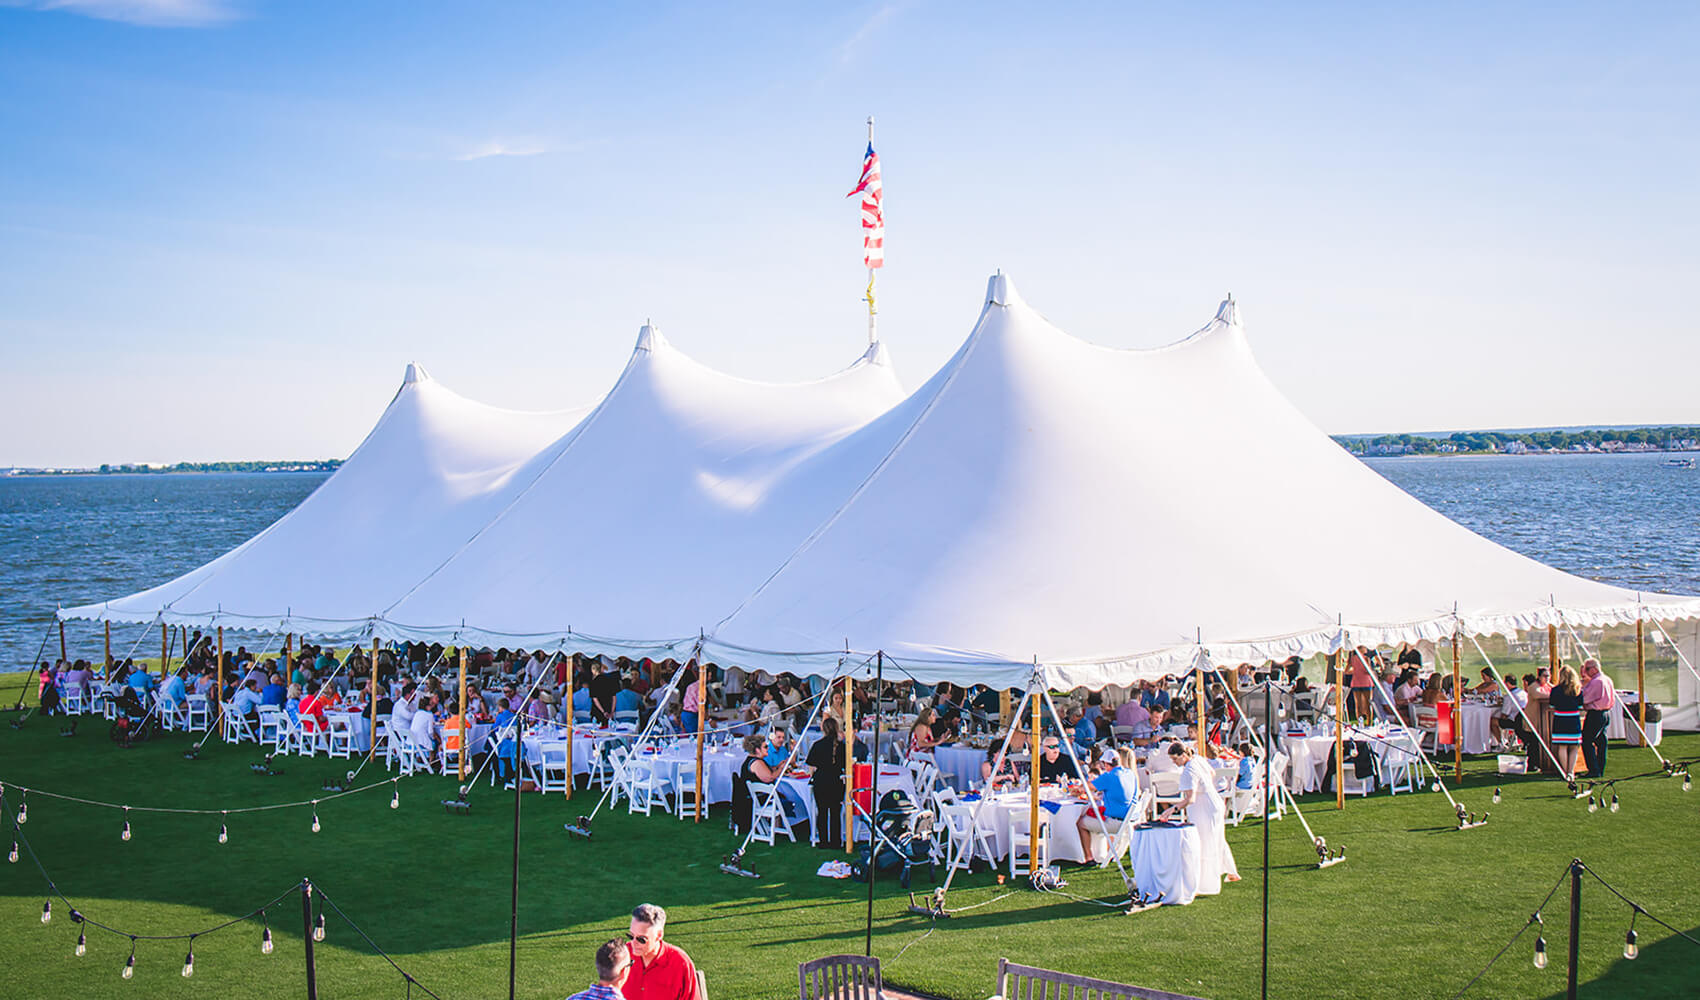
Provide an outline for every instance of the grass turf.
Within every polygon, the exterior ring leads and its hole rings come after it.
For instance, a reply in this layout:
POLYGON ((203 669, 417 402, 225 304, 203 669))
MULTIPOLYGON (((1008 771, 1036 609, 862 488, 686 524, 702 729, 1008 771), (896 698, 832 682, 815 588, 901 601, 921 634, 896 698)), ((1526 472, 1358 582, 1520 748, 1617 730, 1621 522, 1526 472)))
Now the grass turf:
MULTIPOLYGON (((1429 793, 1350 800, 1343 814, 1316 797, 1304 803, 1316 831, 1349 849, 1346 864, 1318 872, 1296 819, 1272 827, 1270 995, 1285 997, 1442 997, 1454 995, 1517 930, 1575 855, 1654 914, 1692 933, 1700 918, 1693 839, 1700 797, 1661 777, 1620 784, 1623 812, 1590 814, 1552 781, 1495 777, 1488 759, 1471 764, 1461 797, 1469 808, 1494 812, 1488 827, 1456 833, 1445 798, 1429 793), (1504 784, 1504 802, 1488 804, 1494 785, 1504 784)), ((408 972, 443 998, 502 996, 507 976, 512 799, 481 784, 470 816, 448 816, 437 802, 455 791, 450 779, 419 777, 400 781, 401 808, 389 810, 389 786, 320 804, 317 835, 306 807, 228 817, 230 843, 217 844, 221 816, 132 813, 133 839, 120 841, 120 812, 32 795, 23 834, 61 890, 92 918, 142 935, 190 932, 250 911, 307 875, 408 972)), ((587 985, 593 947, 624 930, 630 907, 647 899, 669 907, 669 938, 696 957, 716 998, 792 997, 797 963, 829 953, 863 951, 866 884, 816 878, 814 868, 832 855, 803 846, 755 847, 756 881, 720 874, 717 861, 734 845, 720 812, 703 825, 603 811, 591 842, 568 837, 560 828, 595 799, 527 796, 523 804, 518 996, 556 999, 587 985)), ((989 995, 997 957, 1223 1000, 1258 995, 1261 827, 1251 821, 1228 834, 1246 879, 1192 905, 1129 916, 1057 895, 1000 890, 987 872, 959 879, 949 905, 985 904, 937 925, 905 914, 906 897, 891 880, 876 884, 872 946, 889 980, 957 999, 989 995)), ((139 941, 136 979, 119 978, 130 941, 91 930, 87 957, 71 956, 76 933, 62 904, 46 927, 38 922, 47 887, 27 852, 0 872, 0 996, 271 997, 305 993, 299 897, 288 896, 268 913, 277 952, 261 956, 258 924, 242 924, 195 942, 196 976, 180 978, 185 943, 139 941)), ((209 743, 203 760, 184 761, 181 735, 120 751, 92 717, 71 740, 59 737, 60 720, 32 717, 20 731, 0 726, 0 780, 112 803, 220 809, 312 798, 346 763, 287 759, 278 778, 251 774, 254 750, 209 743)), ((1580 973, 1585 997, 1691 996, 1700 950, 1644 918, 1637 922, 1643 954, 1633 963, 1620 956, 1629 910, 1590 880, 1584 886, 1580 973)), ((333 912, 317 952, 320 996, 406 996, 406 983, 333 912)), ((1551 967, 1532 969, 1532 932, 1513 947, 1468 995, 1482 998, 1563 994, 1568 888, 1544 910, 1551 967)), ((1121 888, 1116 873, 1065 869, 1072 893, 1108 899, 1121 888)), ((1652 770, 1650 751, 1612 747, 1612 777, 1652 770)), ((1700 735, 1670 735, 1662 749, 1672 757, 1700 757, 1700 735)), ((9 788, 3 822, 10 833, 18 794, 9 788)), ((0 704, 15 699, 0 677, 0 704)))

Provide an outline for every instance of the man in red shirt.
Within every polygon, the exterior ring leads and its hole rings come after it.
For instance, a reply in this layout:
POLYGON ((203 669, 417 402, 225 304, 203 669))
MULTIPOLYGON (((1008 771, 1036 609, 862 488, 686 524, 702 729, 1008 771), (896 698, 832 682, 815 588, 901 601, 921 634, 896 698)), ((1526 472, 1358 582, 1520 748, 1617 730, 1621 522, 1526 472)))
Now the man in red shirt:
POLYGON ((621 989, 624 1000, 698 1000, 696 971, 690 958, 679 948, 663 941, 666 913, 657 905, 646 903, 638 906, 633 912, 628 935, 632 961, 629 974, 621 989))

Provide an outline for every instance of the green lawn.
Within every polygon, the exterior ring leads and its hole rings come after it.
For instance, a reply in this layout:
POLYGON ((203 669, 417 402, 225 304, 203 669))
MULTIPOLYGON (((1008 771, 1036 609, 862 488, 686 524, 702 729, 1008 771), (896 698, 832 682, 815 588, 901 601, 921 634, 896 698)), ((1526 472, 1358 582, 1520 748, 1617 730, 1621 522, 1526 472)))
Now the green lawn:
MULTIPOLYGON (((1469 808, 1494 812, 1488 827, 1457 833, 1443 797, 1430 793, 1351 800, 1342 814, 1320 799, 1305 803, 1317 831, 1349 849, 1346 864, 1317 872, 1297 821, 1273 826, 1271 995, 1286 997, 1442 997, 1454 995, 1514 932, 1575 855, 1657 915, 1692 933, 1700 922, 1694 840, 1700 797, 1666 778, 1621 784, 1623 812, 1590 814, 1552 781, 1507 780, 1502 804, 1487 803, 1496 779, 1483 759, 1461 793, 1469 808)), ((322 833, 312 834, 307 808, 230 817, 230 843, 218 844, 219 816, 132 814, 133 839, 121 842, 119 812, 31 795, 24 833, 63 893, 94 919, 145 934, 188 932, 246 912, 308 875, 410 973, 443 997, 495 997, 506 993, 512 800, 480 785, 470 817, 448 816, 437 802, 454 791, 448 779, 404 779, 395 811, 386 788, 320 805, 322 833)), ((794 996, 797 963, 829 953, 862 951, 866 885, 815 877, 827 853, 792 845, 752 852, 761 880, 741 880, 716 870, 733 841, 719 816, 701 825, 603 812, 593 842, 569 838, 560 827, 591 803, 533 796, 524 801, 519 996, 555 1000, 586 985, 595 944, 623 931, 630 908, 647 899, 670 908, 669 937, 699 960, 716 999, 794 996)), ((958 999, 987 996, 997 957, 1225 1000, 1258 995, 1261 828, 1252 822, 1228 833, 1246 879, 1216 897, 1134 916, 1025 890, 929 929, 892 882, 877 886, 872 947, 892 981, 958 999)), ((183 942, 139 942, 136 978, 119 978, 130 942, 92 932, 86 957, 72 957, 76 932, 61 904, 47 927, 38 922, 47 887, 27 855, 0 871, 0 997, 271 997, 304 995, 299 898, 289 897, 270 914, 277 953, 261 956, 258 925, 240 925, 196 942, 196 976, 182 980, 183 942)), ((211 744, 200 762, 183 761, 181 736, 122 752, 93 719, 71 740, 59 737, 60 721, 33 717, 20 731, 0 725, 0 781, 130 805, 223 808, 311 798, 343 762, 285 760, 277 778, 250 773, 254 751, 211 744)), ((1631 964, 1620 956, 1628 910, 1591 882, 1584 887, 1583 994, 1611 998, 1692 996, 1700 950, 1644 919, 1638 923, 1643 956, 1631 964)), ((404 982, 334 914, 318 954, 321 997, 406 996, 404 982)), ((1517 944, 1468 996, 1535 997, 1563 994, 1567 889, 1546 910, 1552 965, 1542 973, 1531 968, 1532 935, 1517 944)), ((1071 892, 1106 897, 1120 889, 1115 872, 1068 871, 1071 892)), ((949 905, 967 906, 999 895, 990 874, 960 879, 949 905)), ((1612 775, 1648 771, 1652 753, 1613 746, 1612 775)), ((1666 755, 1700 757, 1700 735, 1667 737, 1666 755)), ((7 791, 7 832, 16 791, 7 791)))

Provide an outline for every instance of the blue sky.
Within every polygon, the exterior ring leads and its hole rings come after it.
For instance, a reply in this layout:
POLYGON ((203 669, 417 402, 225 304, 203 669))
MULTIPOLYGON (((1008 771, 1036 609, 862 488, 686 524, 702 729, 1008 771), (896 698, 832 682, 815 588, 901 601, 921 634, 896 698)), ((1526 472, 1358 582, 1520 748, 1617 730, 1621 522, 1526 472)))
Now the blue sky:
POLYGON ((881 276, 881 330, 907 385, 918 385, 967 334, 991 271, 1012 273, 1027 299, 1069 333, 1110 346, 1159 346, 1202 326, 1226 291, 1239 298, 1255 351, 1273 379, 1329 432, 1699 421, 1700 334, 1688 302, 1697 270, 1700 74, 1689 52, 1700 18, 1693 5, 1367 8, 1367 4, 1214 6, 1211 12, 1132 4, 629 5, 231 0, 0 0, 0 466, 345 455, 360 440, 414 359, 466 396, 526 409, 587 403, 613 382, 645 317, 703 362, 755 379, 809 379, 849 364, 866 343, 855 182, 869 113, 885 168, 888 263, 881 276))

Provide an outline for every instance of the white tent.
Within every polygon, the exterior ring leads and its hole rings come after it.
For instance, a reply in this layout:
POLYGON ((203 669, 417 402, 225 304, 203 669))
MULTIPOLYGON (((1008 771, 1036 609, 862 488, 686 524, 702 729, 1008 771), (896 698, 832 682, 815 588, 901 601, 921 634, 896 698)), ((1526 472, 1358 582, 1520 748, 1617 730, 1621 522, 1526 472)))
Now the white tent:
POLYGON ((1648 597, 1549 568, 1477 536, 1413 499, 1345 453, 1285 400, 1254 364, 1231 299, 1201 332, 1158 351, 1112 351, 1065 336, 1020 300, 1008 278, 996 276, 968 341, 922 388, 903 400, 879 347, 839 376, 797 386, 767 386, 731 378, 690 362, 647 328, 618 384, 589 416, 545 446, 485 412, 454 428, 414 419, 403 446, 376 456, 405 388, 365 445, 298 510, 210 566, 136 597, 62 612, 64 617, 279 626, 300 632, 670 654, 699 639, 718 662, 829 673, 846 653, 884 652, 915 676, 1020 685, 1039 663, 1057 685, 1094 687, 1188 667, 1203 648, 1218 663, 1330 650, 1348 633, 1354 643, 1434 640, 1453 634, 1700 616, 1700 598, 1648 597), (444 497, 398 521, 381 486, 425 474, 408 466, 442 450, 479 472, 451 499, 452 472, 423 492, 444 497), (334 585, 332 569, 357 557, 363 577, 334 585), (284 572, 279 561, 323 567, 327 572, 284 572))

